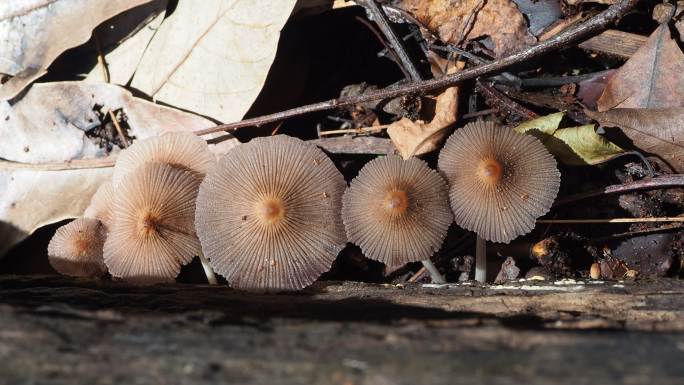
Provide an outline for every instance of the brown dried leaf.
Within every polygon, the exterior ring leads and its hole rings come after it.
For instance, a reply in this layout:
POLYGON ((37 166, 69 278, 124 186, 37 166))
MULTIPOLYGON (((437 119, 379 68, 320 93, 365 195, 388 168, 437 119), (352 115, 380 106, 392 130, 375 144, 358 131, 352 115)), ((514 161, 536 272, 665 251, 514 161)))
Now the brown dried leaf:
POLYGON ((414 122, 405 117, 389 125, 387 132, 398 151, 403 158, 407 159, 414 155, 421 155, 436 150, 445 137, 448 133, 448 128, 452 126, 458 118, 458 111, 459 87, 450 87, 436 98, 435 114, 433 118, 430 122, 426 122, 418 120, 414 122))
POLYGON ((51 62, 67 49, 86 42, 90 38, 93 27, 121 12, 150 1, 151 0, 121 0, 99 1, 63 0, 28 0, 24 1, 0 1, 0 36, 4 36, 0 49, 0 74, 12 76, 0 88, 0 100, 12 99, 34 80, 43 75, 51 62))
POLYGON ((493 50, 499 57, 516 50, 535 41, 534 37, 529 34, 525 18, 512 0, 436 0, 432 1, 420 0, 403 0, 396 5, 409 12, 427 28, 432 32, 439 36, 442 41, 452 44, 459 44, 463 41, 476 39, 485 36, 489 36, 494 44, 493 50))
POLYGON ((680 172, 684 171, 684 123, 684 108, 678 107, 670 108, 637 109, 627 108, 617 108, 602 112, 584 111, 587 115, 605 127, 619 127, 624 134, 632 141, 634 145, 643 151, 655 155, 676 171, 680 172))
POLYGON ((656 108, 684 106, 684 55, 671 34, 669 27, 663 24, 653 32, 647 41, 610 79, 603 93, 597 102, 598 110, 604 111, 614 108, 656 108))
POLYGON ((265 0, 218 0, 203 2, 200 7, 196 1, 180 0, 174 12, 164 21, 147 48, 130 85, 160 101, 222 121, 240 120, 259 94, 275 56, 281 29, 290 15, 296 2, 292 0, 269 1, 265 0))

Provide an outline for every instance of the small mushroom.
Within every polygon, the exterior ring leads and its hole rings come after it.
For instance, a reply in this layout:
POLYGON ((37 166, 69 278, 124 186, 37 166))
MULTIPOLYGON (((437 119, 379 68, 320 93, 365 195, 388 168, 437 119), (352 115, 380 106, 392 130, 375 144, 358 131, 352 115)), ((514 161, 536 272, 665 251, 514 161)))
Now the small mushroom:
POLYGON ((118 184, 116 199, 112 202, 113 220, 104 248, 104 261, 112 275, 137 284, 148 284, 173 281, 180 271, 180 266, 190 262, 194 256, 198 254, 200 247, 194 227, 195 201, 201 179, 194 173, 178 169, 162 163, 147 163, 130 173, 118 184))
POLYGON ((536 219, 548 212, 559 190, 560 176, 555 160, 540 141, 532 136, 518 133, 511 129, 488 122, 480 122, 468 123, 449 137, 439 156, 438 167, 445 175, 450 186, 450 201, 456 223, 460 226, 475 232, 485 240, 507 243, 519 236, 530 232, 535 226, 536 219))
POLYGON ((113 187, 111 182, 105 182, 100 186, 91 199, 90 205, 86 209, 83 215, 84 217, 97 219, 104 225, 106 229, 110 229, 112 222, 112 206, 115 196, 113 187))
POLYGON ((295 138, 283 135, 253 139, 253 140, 234 149, 221 159, 216 169, 208 174, 201 185, 197 201, 196 221, 197 231, 205 255, 216 272, 224 276, 232 286, 239 289, 265 291, 301 289, 309 285, 330 268, 336 256, 347 243, 340 215, 341 199, 346 183, 330 159, 317 147, 295 138))
POLYGON ((379 261, 391 266, 405 264, 409 262, 428 260, 441 246, 453 217, 449 206, 448 187, 443 178, 423 161, 417 158, 405 160, 395 154, 375 159, 366 164, 344 194, 343 201, 342 216, 349 241, 358 244, 366 257, 379 261))
POLYGON ((124 176, 133 171, 145 163, 150 162, 166 163, 174 167, 195 172, 204 175, 215 166, 216 162, 214 155, 209 152, 207 144, 204 140, 189 132, 173 132, 137 141, 119 155, 114 169, 113 180, 113 186, 117 185, 123 180, 124 176))
POLYGON ((76 277, 94 277, 103 275, 107 271, 103 261, 103 245, 105 237, 104 229, 100 221, 90 218, 79 218, 57 229, 48 246, 48 260, 52 267, 61 274, 76 277))

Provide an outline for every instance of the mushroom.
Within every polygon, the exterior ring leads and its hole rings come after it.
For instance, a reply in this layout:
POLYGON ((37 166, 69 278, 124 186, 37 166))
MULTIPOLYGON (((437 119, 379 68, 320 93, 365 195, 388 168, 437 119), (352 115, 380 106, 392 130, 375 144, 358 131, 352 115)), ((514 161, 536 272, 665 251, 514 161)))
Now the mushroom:
POLYGON ((253 140, 234 149, 221 159, 216 169, 209 173, 201 184, 197 201, 196 221, 197 231, 204 253, 217 273, 224 276, 232 286, 239 289, 265 291, 301 289, 309 285, 330 268, 336 256, 347 243, 340 215, 341 199, 346 183, 330 159, 316 146, 290 136, 278 135, 253 140))
POLYGON ((83 215, 84 217, 98 219, 108 230, 112 223, 112 212, 111 207, 115 197, 114 191, 111 182, 105 182, 100 186, 91 199, 90 205, 86 209, 83 215))
POLYGON ((129 174, 118 185, 116 198, 113 202, 112 224, 104 248, 104 261, 112 275, 134 283, 145 284, 173 281, 180 271, 180 266, 190 262, 194 256, 198 254, 200 247, 194 228, 195 201, 201 179, 195 173, 175 168, 163 163, 152 162, 143 165, 129 174))
POLYGON ((559 190, 560 178, 555 159, 535 137, 518 133, 511 129, 499 126, 494 123, 479 121, 467 124, 449 137, 439 155, 438 166, 445 176, 450 186, 449 196, 456 223, 460 226, 477 233, 480 238, 478 252, 481 257, 476 264, 482 268, 484 261, 484 240, 507 243, 519 236, 528 233, 534 228, 536 219, 548 212, 559 190))
POLYGON ((342 216, 349 241, 358 245, 366 257, 382 262, 389 266, 403 265, 409 262, 428 260, 441 247, 449 226, 454 220, 449 206, 448 187, 443 178, 423 161, 417 158, 403 159, 396 154, 374 159, 366 164, 344 193, 343 200, 342 216))
POLYGON ((57 229, 48 246, 48 260, 52 267, 60 274, 77 277, 90 277, 101 276, 107 272, 103 259, 104 229, 100 221, 90 218, 79 218, 57 229))
POLYGON ((215 166, 216 161, 214 155, 209 152, 207 144, 204 140, 189 132, 173 132, 137 141, 119 155, 114 169, 113 180, 113 186, 118 185, 126 175, 147 162, 156 162, 169 164, 174 167, 195 172, 204 175, 215 166))

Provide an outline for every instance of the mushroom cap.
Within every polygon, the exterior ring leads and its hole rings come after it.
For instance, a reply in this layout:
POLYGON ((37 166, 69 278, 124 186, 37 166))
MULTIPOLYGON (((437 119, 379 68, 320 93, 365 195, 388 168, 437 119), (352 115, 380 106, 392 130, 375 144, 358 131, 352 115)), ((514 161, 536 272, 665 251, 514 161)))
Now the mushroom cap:
POLYGON ((224 276, 234 288, 263 291, 302 289, 309 285, 330 268, 335 258, 347 242, 340 216, 341 200, 346 184, 343 177, 328 157, 315 146, 290 136, 278 135, 273 137, 257 138, 234 149, 220 160, 218 167, 207 175, 200 187, 197 203, 196 224, 203 251, 216 272, 224 276))
POLYGON ((77 277, 92 277, 104 275, 107 271, 103 261, 103 245, 105 241, 105 234, 103 226, 97 219, 89 218, 78 218, 58 229, 48 245, 48 260, 52 267, 60 274, 77 277))
POLYGON ((213 154, 209 152, 208 145, 204 140, 189 132, 171 132, 137 141, 132 145, 120 153, 117 159, 113 175, 113 186, 117 185, 122 181, 123 177, 145 163, 150 162, 166 163, 174 167, 196 172, 203 175, 212 169, 216 165, 216 160, 213 154))
POLYGON ((459 226, 475 232, 481 237, 490 241, 507 243, 518 236, 528 233, 534 228, 536 219, 549 211, 559 190, 560 176, 555 160, 540 141, 532 136, 518 133, 511 129, 488 122, 481 121, 468 124, 450 136, 439 154, 438 167, 444 174, 450 186, 450 201, 456 222, 459 226))
POLYGON ((417 158, 404 159, 396 154, 374 159, 365 165, 344 193, 343 200, 342 216, 349 241, 359 245, 365 256, 384 263, 389 266, 401 265, 410 262, 429 259, 441 246, 453 219, 449 204, 447 184, 440 175, 423 161, 417 158))
POLYGON ((109 229, 112 224, 112 214, 113 216, 112 206, 115 196, 114 190, 111 182, 105 182, 100 186, 91 199, 90 205, 86 209, 83 216, 87 218, 94 218, 99 220, 105 227, 105 229, 109 229))
POLYGON ((117 196, 113 203, 113 222, 104 246, 104 261, 112 275, 137 284, 150 284, 160 282, 172 282, 179 273, 181 265, 188 264, 201 248, 194 229, 195 202, 201 179, 195 173, 178 169, 163 163, 146 163, 128 175, 118 186, 117 196))

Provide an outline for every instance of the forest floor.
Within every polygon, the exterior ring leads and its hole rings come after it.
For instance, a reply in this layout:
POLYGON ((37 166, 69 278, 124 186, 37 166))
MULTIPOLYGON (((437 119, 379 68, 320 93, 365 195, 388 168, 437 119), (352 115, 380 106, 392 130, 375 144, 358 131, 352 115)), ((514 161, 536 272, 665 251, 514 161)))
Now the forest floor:
POLYGON ((249 294, 222 287, 177 284, 140 288, 110 282, 68 279, 46 276, 0 276, 0 383, 15 384, 215 384, 224 383, 257 384, 537 384, 576 383, 679 384, 684 373, 684 282, 672 279, 628 281, 519 281, 502 285, 459 284, 439 285, 421 284, 383 285, 348 282, 320 282, 303 292, 272 295, 249 294))

